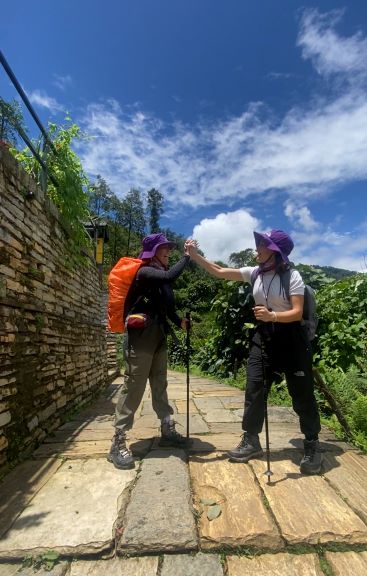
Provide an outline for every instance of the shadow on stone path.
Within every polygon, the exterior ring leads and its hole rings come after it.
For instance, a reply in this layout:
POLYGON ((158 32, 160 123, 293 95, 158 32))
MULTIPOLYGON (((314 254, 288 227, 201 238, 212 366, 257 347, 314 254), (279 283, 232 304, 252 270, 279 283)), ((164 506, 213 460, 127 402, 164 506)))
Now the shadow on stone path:
MULTIPOLYGON (((35 451, 32 458, 18 465, 0 484, 0 576, 34 574, 32 567, 17 571, 24 556, 36 557, 50 550, 60 554, 60 559, 49 573, 54 576, 141 575, 180 576, 270 574, 321 575, 326 566, 330 574, 367 574, 367 458, 349 445, 336 440, 328 429, 323 429, 320 438, 325 457, 321 476, 302 476, 299 471, 303 443, 296 416, 290 408, 269 407, 272 478, 267 484, 265 457, 245 464, 231 464, 224 453, 238 443, 241 432, 243 392, 208 379, 190 376, 190 429, 193 442, 189 451, 162 449, 158 446, 159 423, 152 409, 148 388, 128 440, 136 460, 135 470, 117 471, 106 459, 113 433, 113 413, 121 378, 117 378, 102 397, 60 428, 35 451)), ((186 411, 186 374, 169 372, 169 396, 179 431, 185 435, 186 411)))

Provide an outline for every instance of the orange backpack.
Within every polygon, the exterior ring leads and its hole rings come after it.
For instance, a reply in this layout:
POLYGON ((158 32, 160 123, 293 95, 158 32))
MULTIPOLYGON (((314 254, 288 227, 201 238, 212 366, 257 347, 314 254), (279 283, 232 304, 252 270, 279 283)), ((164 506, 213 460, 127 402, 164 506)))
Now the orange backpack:
POLYGON ((140 259, 128 257, 124 257, 119 260, 111 271, 108 277, 109 296, 108 303, 108 331, 122 333, 125 331, 124 316, 124 308, 127 295, 131 285, 143 261, 140 259))

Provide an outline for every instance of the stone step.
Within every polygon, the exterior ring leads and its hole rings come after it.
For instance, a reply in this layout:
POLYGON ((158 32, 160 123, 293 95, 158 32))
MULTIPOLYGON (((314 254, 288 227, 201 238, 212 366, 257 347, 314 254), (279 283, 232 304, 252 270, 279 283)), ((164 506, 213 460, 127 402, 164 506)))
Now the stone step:
POLYGON ((250 466, 254 470, 260 485, 263 490, 281 533, 287 544, 314 544, 337 542, 352 544, 367 543, 367 527, 364 523, 330 485, 324 477, 318 475, 310 476, 300 474, 298 462, 289 459, 289 452, 285 453, 280 452, 272 457, 271 468, 273 474, 270 485, 264 475, 266 468, 266 463, 259 460, 250 460, 250 466))
POLYGON ((135 477, 138 470, 117 470, 106 459, 65 461, 36 495, 15 521, 8 532, 0 539, 0 558, 21 558, 28 554, 39 554, 51 549, 61 554, 74 555, 83 555, 97 553, 112 547, 114 535, 113 529, 117 516, 117 504, 135 477))
POLYGON ((189 463, 195 507, 199 516, 199 528, 200 546, 205 549, 210 548, 218 548, 223 545, 232 547, 245 546, 251 546, 277 549, 281 548, 284 544, 274 521, 265 506, 262 493, 249 466, 232 464, 225 458, 218 454, 192 456, 189 463), (216 518, 210 521, 207 516, 211 508, 207 501, 215 502, 220 506, 221 514, 216 518))
POLYGON ((266 554, 250 558, 231 556, 227 557, 228 576, 323 576, 324 574, 321 568, 318 556, 315 554, 304 554, 300 555, 283 553, 277 554, 266 554))
MULTIPOLYGON (((225 557, 217 554, 199 552, 195 554, 173 554, 161 556, 129 557, 125 558, 117 557, 106 559, 95 559, 67 561, 59 561, 49 570, 40 567, 36 572, 32 566, 27 568, 18 563, 0 563, 0 576, 60 576, 136 576, 194 576, 250 576, 324 576, 325 573, 321 567, 321 559, 316 553, 306 552, 302 554, 280 552, 275 554, 267 553, 253 556, 243 555, 234 556, 230 554, 225 557)), ((367 552, 346 551, 342 552, 332 552, 326 551, 322 559, 323 565, 327 569, 327 573, 336 576, 364 576, 367 572, 367 552)))
POLYGON ((359 576, 365 576, 367 573, 367 551, 361 552, 348 551, 344 552, 326 552, 325 555, 326 559, 332 568, 333 572, 333 576, 344 576, 348 575, 359 576))
POLYGON ((353 509, 364 521, 367 525, 367 459, 366 455, 362 455, 355 452, 348 452, 334 456, 330 454, 325 454, 325 465, 326 471, 324 475, 330 483, 341 495, 353 509))
POLYGON ((169 551, 177 552, 197 549, 197 537, 190 492, 190 483, 185 453, 181 450, 171 450, 167 451, 159 450, 151 452, 142 462, 141 471, 131 494, 131 498, 121 522, 117 529, 117 534, 122 534, 117 543, 117 550, 119 554, 133 553, 138 554, 163 553, 169 551))

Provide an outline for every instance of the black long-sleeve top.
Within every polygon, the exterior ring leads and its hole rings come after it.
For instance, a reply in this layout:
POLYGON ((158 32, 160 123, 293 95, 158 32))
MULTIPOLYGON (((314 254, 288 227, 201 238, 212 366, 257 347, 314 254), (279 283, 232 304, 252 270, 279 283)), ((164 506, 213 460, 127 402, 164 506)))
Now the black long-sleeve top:
POLYGON ((181 321, 175 310, 175 303, 174 294, 172 286, 173 281, 180 276, 190 259, 189 255, 185 255, 175 264, 170 269, 166 270, 156 267, 151 264, 142 266, 139 270, 126 298, 124 313, 125 318, 130 313, 145 313, 149 318, 154 318, 166 325, 167 325, 167 318, 173 322, 176 326, 181 327, 181 321))

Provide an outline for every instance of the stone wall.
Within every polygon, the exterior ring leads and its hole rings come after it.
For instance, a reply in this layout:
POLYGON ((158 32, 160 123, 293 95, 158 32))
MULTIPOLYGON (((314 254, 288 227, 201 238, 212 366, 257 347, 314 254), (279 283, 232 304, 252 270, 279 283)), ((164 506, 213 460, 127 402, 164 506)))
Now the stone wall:
POLYGON ((93 262, 83 265, 73 265, 68 251, 68 238, 62 227, 55 207, 12 157, 4 146, 0 146, 0 466, 30 452, 45 436, 60 425, 66 413, 91 399, 108 381, 106 330, 104 321, 105 307, 97 271, 93 262))

